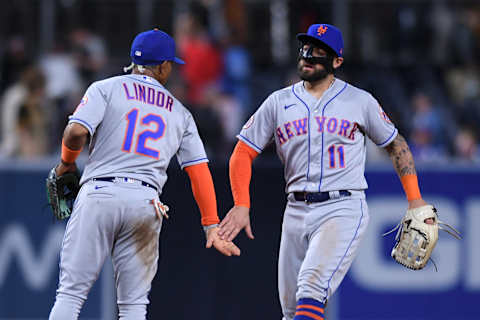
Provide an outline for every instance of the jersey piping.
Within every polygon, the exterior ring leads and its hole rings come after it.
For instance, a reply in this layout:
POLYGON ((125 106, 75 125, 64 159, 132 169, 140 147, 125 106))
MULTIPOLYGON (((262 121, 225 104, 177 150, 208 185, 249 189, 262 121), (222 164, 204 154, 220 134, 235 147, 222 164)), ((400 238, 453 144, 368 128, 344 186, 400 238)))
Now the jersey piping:
POLYGON ((77 122, 85 126, 88 130, 91 136, 92 134, 93 136, 93 129, 89 123, 84 120, 78 118, 72 117, 70 117, 69 122, 77 122))
MULTIPOLYGON (((308 131, 307 135, 308 143, 307 165, 307 171, 306 178, 308 183, 309 178, 310 160, 310 115, 310 110, 306 102, 305 102, 295 93, 294 89, 295 85, 292 85, 292 92, 295 96, 295 97, 301 101, 306 108, 308 112, 307 120, 308 126, 308 131)), ((307 186, 305 186, 304 189, 305 190, 307 186)))
POLYGON ((240 134, 236 136, 245 142, 253 148, 260 153, 263 151, 263 150, 254 143, 244 136, 240 134))
MULTIPOLYGON (((323 166, 324 166, 323 162, 324 156, 323 158, 324 150, 324 134, 325 130, 322 130, 322 135, 321 154, 322 155, 321 160, 320 177, 318 191, 321 192, 321 187, 323 176, 323 166)), ((332 101, 339 95, 344 91, 347 86, 347 84, 346 82, 342 89, 325 104, 322 110, 322 117, 324 117, 324 113, 326 108, 331 101, 332 101)))
POLYGON ((395 136, 398 131, 395 127, 390 137, 385 140, 384 142, 377 144, 376 145, 380 147, 382 147, 387 144, 388 144, 388 143, 392 138, 393 137, 395 136))
POLYGON ((360 200, 360 204, 361 216, 358 224, 353 237, 347 247, 344 254, 332 274, 327 283, 327 287, 325 290, 325 295, 327 298, 328 294, 328 290, 330 287, 330 283, 334 275, 338 270, 349 250, 353 242, 356 238, 363 219, 364 214, 363 209, 363 204, 362 200, 360 200))
MULTIPOLYGON (((154 83, 155 82, 150 82, 139 79, 135 77, 130 76, 126 76, 126 77, 134 80, 140 82, 150 85, 152 85, 160 88, 165 89, 162 85, 154 83)), ((153 77, 152 79, 154 79, 153 77)), ((156 79, 155 80, 156 82, 156 79)))
POLYGON ((200 161, 204 162, 204 160, 207 160, 208 162, 208 158, 206 157, 198 159, 195 160, 192 160, 181 163, 181 167, 183 168, 184 167, 188 164, 191 164, 196 162, 200 162, 200 161))

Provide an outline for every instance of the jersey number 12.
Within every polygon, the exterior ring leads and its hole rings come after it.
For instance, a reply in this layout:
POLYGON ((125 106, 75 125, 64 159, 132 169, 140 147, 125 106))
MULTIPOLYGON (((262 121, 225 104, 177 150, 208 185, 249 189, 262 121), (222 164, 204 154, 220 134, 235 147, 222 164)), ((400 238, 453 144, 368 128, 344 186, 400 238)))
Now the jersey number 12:
MULTIPOLYGON (((149 140, 157 140, 163 137, 165 132, 166 124, 162 117, 160 115, 152 114, 148 114, 140 119, 140 125, 145 125, 156 124, 156 130, 152 130, 146 129, 140 132, 136 137, 136 142, 135 153, 141 155, 151 157, 157 159, 159 158, 159 151, 151 148, 147 147, 146 142, 149 140)), ((127 127, 123 144, 122 150, 126 152, 131 152, 132 147, 135 134, 139 111, 138 109, 134 108, 126 115, 127 127)))

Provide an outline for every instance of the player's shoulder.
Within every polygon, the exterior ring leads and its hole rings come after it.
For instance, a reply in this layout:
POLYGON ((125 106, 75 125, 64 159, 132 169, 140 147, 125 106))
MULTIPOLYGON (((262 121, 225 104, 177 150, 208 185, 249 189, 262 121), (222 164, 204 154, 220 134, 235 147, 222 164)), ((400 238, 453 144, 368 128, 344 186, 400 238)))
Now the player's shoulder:
POLYGON ((118 76, 114 76, 100 80, 95 81, 90 84, 90 87, 94 88, 105 89, 112 87, 117 83, 122 80, 125 81, 125 80, 124 76, 120 76, 122 75, 118 76))
POLYGON ((360 101, 363 101, 368 102, 372 100, 375 100, 374 96, 368 91, 364 89, 358 87, 352 84, 339 79, 335 79, 338 81, 345 84, 345 93, 350 96, 354 97, 360 101))
POLYGON ((271 95, 272 96, 276 98, 283 99, 284 99, 295 96, 294 95, 294 90, 295 86, 297 86, 302 83, 300 82, 296 82, 298 83, 295 83, 279 89, 273 92, 271 95))
POLYGON ((269 94, 265 101, 267 101, 271 104, 274 105, 278 104, 283 105, 288 99, 292 99, 295 98, 294 87, 297 84, 293 84, 276 90, 269 94))

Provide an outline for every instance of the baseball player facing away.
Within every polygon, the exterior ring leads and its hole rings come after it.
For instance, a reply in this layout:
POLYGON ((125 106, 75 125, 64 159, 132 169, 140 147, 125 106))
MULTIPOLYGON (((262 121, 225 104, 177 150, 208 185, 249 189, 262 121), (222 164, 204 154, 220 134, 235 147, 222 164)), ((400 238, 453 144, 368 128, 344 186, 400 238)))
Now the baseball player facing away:
POLYGON ((277 153, 283 163, 286 183, 287 202, 283 220, 278 269, 278 282, 279 294, 284 320, 324 319, 324 309, 328 299, 336 290, 350 267, 366 229, 369 217, 364 191, 367 187, 364 172, 366 152, 365 141, 366 137, 387 150, 406 193, 409 208, 415 208, 426 204, 421 197, 412 155, 406 142, 372 95, 335 77, 333 72, 343 64, 343 40, 340 30, 329 24, 314 24, 309 27, 308 32, 296 35, 301 44, 298 60, 298 73, 302 81, 273 93, 268 97, 244 126, 238 137, 238 142, 230 159, 230 172, 231 187, 235 205, 220 224, 220 236, 229 242, 243 229, 253 239, 249 215, 250 200, 249 191, 252 161, 271 141, 275 142, 277 153))
POLYGON ((206 233, 206 248, 213 246, 220 252, 228 256, 240 254, 240 250, 231 242, 220 239, 218 233, 218 219, 215 193, 211 175, 207 164, 208 160, 194 121, 189 111, 164 87, 171 72, 173 63, 185 63, 175 56, 175 42, 168 34, 156 29, 138 34, 131 45, 132 64, 126 71, 133 69, 132 74, 114 77, 93 83, 87 90, 85 96, 70 119, 63 136, 61 162, 56 169, 57 175, 76 170, 75 160, 90 135, 89 157, 80 181, 81 189, 74 204, 73 211, 67 225, 61 251, 59 284, 55 303, 48 319, 55 320, 77 319, 82 306, 108 255, 112 257, 116 284, 119 319, 146 319, 146 308, 152 280, 157 270, 159 237, 163 216, 167 217, 166 208, 159 200, 162 188, 167 179, 166 170, 171 159, 175 154, 181 167, 188 173, 192 186, 192 191, 201 212, 201 221, 206 233))

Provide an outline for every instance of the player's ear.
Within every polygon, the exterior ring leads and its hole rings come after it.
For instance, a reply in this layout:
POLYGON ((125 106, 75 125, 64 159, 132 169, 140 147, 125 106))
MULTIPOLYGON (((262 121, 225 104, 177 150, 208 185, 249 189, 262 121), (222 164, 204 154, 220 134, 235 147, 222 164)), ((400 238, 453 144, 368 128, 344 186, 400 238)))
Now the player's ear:
POLYGON ((170 61, 164 60, 166 61, 163 61, 158 67, 161 69, 157 70, 162 74, 164 74, 169 73, 170 67, 170 61))
POLYGON ((162 62, 161 64, 155 66, 155 72, 158 74, 162 74, 163 66, 163 65, 165 62, 166 61, 162 62))
POLYGON ((335 57, 333 60, 333 66, 335 69, 341 66, 344 60, 343 57, 335 57))

